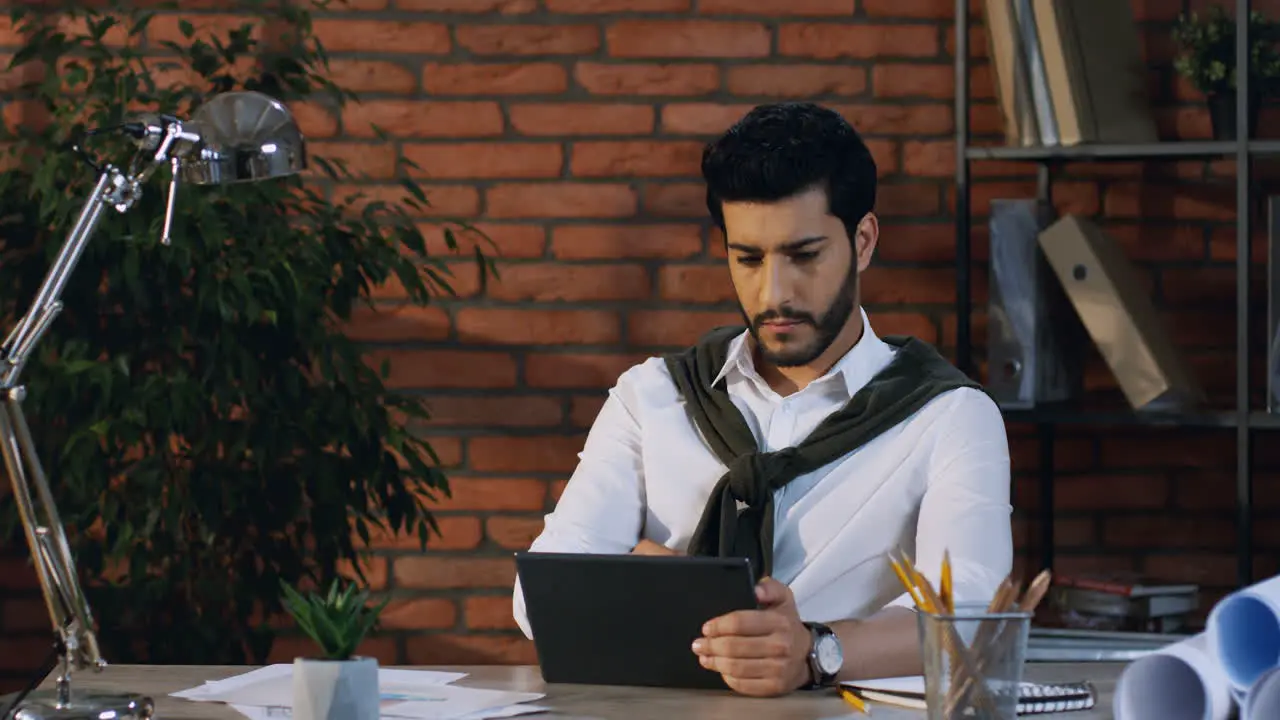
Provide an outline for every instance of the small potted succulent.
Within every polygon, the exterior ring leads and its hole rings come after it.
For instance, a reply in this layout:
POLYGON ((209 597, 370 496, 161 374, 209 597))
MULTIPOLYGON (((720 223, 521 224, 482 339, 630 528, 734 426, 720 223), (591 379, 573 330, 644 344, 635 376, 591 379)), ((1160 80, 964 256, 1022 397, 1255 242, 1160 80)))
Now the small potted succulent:
POLYGON ((344 588, 335 580, 327 592, 312 592, 305 595, 283 583, 283 606, 302 631, 316 643, 320 652, 318 657, 295 657, 292 676, 293 699, 292 716, 294 720, 379 720, 378 662, 376 658, 356 656, 356 651, 365 636, 375 625, 388 600, 372 607, 368 601, 369 593, 351 584, 344 588))
MULTIPOLYGON (((1236 20, 1220 5, 1213 5, 1204 17, 1194 13, 1181 15, 1173 28, 1173 38, 1178 51, 1174 64, 1175 70, 1205 95, 1210 115, 1214 138, 1218 140, 1234 140, 1236 132, 1237 83, 1236 78, 1236 20)), ((1248 127, 1250 136, 1254 136, 1261 101, 1274 94, 1280 75, 1280 25, 1253 10, 1248 21, 1249 65, 1248 127)))

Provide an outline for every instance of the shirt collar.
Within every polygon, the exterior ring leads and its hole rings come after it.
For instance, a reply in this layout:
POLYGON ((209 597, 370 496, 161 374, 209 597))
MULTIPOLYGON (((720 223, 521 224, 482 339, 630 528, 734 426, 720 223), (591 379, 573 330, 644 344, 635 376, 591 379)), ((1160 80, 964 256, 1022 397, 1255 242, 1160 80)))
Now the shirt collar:
MULTIPOLYGON (((834 376, 839 376, 850 398, 861 388, 893 358, 893 348, 878 337, 874 331, 865 310, 860 307, 859 311, 863 324, 863 334, 857 343, 836 362, 830 370, 815 382, 823 382, 834 376)), ((713 385, 718 384, 731 373, 735 371, 746 377, 762 380, 755 368, 749 342, 749 331, 745 331, 730 342, 725 363, 713 381, 713 385)))

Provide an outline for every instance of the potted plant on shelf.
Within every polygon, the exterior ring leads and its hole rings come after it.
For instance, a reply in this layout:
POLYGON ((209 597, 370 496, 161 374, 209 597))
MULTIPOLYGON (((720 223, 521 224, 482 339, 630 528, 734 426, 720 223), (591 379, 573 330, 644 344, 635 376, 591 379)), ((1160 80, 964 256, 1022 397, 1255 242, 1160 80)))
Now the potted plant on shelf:
MULTIPOLYGON (((1197 13, 1180 15, 1172 34, 1179 53, 1174 62, 1174 69, 1205 95, 1210 114, 1214 140, 1233 140, 1236 136, 1237 85, 1235 68, 1236 48, 1236 22, 1221 5, 1214 5, 1203 18, 1197 13)), ((1255 134, 1260 105, 1263 99, 1273 94, 1277 80, 1280 76, 1280 50, 1277 46, 1280 35, 1280 25, 1255 11, 1250 13, 1248 27, 1249 57, 1248 96, 1248 126, 1250 138, 1255 134)))
POLYGON ((386 598, 376 606, 369 606, 369 593, 353 584, 342 588, 336 580, 326 593, 311 592, 305 595, 282 582, 283 595, 282 604, 301 630, 318 646, 320 657, 295 657, 292 676, 293 701, 292 716, 295 720, 379 720, 378 662, 376 658, 356 656, 359 645, 374 626, 387 603, 386 598))

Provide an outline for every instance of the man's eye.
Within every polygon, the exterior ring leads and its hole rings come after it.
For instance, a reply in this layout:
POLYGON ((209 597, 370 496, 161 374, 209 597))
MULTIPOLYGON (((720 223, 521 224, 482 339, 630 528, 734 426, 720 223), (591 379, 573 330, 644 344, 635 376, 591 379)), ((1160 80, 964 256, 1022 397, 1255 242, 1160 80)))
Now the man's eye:
POLYGON ((761 258, 749 256, 739 256, 737 260, 739 264, 747 266, 758 266, 761 262, 761 258))
POLYGON ((793 259, 799 262, 805 262, 813 260, 818 256, 818 252, 814 251, 809 251, 805 252, 797 252, 792 255, 793 259))

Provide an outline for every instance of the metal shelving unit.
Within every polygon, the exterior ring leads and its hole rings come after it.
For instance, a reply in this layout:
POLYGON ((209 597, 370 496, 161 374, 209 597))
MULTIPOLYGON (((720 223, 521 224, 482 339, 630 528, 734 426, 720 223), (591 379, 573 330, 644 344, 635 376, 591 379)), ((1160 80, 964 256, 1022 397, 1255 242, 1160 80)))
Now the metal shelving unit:
MULTIPOLYGON (((1280 154, 1280 142, 1248 139, 1248 73, 1241 73, 1237 94, 1236 141, 1174 141, 1132 145, 1085 145, 1035 148, 970 146, 969 101, 970 91, 969 0, 955 0, 955 127, 957 200, 955 215, 957 279, 956 361, 961 370, 974 377, 971 334, 972 282, 970 163, 987 160, 1018 161, 1036 164, 1039 197, 1050 200, 1055 166, 1078 161, 1106 161, 1214 159, 1234 157, 1236 161, 1237 248, 1236 269, 1236 394, 1234 410, 1189 414, 1155 414, 1127 412, 1090 412, 1055 406, 1004 412, 1009 421, 1036 424, 1040 442, 1040 528, 1043 567, 1052 567, 1054 556, 1053 516, 1054 442, 1057 425, 1069 424, 1230 428, 1236 429, 1237 571, 1239 585, 1252 583, 1252 431, 1280 428, 1280 417, 1250 408, 1248 321, 1251 222, 1250 205, 1251 160, 1255 155, 1280 154)), ((1236 67, 1248 67, 1248 28, 1249 0, 1236 0, 1236 67)))

